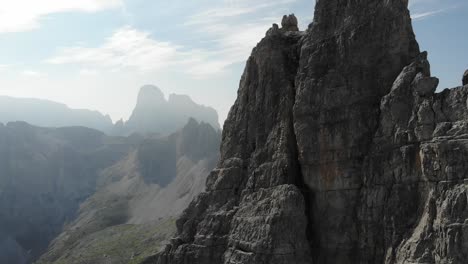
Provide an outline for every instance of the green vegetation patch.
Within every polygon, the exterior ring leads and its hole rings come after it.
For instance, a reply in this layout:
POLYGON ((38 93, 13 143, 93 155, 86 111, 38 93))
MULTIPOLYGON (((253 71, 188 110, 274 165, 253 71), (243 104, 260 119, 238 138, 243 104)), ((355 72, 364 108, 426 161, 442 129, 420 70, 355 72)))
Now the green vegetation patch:
MULTIPOLYGON (((83 238, 71 248, 67 248, 60 258, 56 260, 53 264, 121 264, 138 264, 146 258, 156 253, 175 232, 175 219, 168 219, 149 224, 133 225, 128 224, 110 227, 98 232, 89 235, 83 238)), ((38 262, 44 264, 48 262, 38 262)))

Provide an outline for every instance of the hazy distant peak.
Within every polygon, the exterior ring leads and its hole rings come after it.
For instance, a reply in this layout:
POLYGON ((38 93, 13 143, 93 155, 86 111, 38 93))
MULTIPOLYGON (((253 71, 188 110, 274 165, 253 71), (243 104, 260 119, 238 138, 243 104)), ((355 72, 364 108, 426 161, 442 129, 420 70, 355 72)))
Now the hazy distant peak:
POLYGON ((219 130, 218 115, 215 109, 202 105, 196 103, 187 95, 170 94, 167 100, 162 92, 157 86, 151 85, 144 85, 140 90, 136 106, 127 122, 119 122, 114 126, 113 135, 130 135, 134 133, 148 134, 149 133, 155 133, 163 135, 169 135, 184 127, 187 123, 191 116, 196 120, 205 122, 214 128, 219 130))
POLYGON ((166 101, 163 93, 157 86, 151 85, 146 85, 142 87, 141 86, 138 96, 137 103, 137 107, 146 106, 151 106, 155 104, 166 103, 166 101))

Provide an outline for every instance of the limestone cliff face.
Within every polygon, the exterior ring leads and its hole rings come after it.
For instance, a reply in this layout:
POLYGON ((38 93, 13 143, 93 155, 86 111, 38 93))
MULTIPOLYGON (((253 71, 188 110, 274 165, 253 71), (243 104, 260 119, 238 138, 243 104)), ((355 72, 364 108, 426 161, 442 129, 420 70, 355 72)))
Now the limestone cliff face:
POLYGON ((309 248, 304 228, 307 223, 303 197, 298 186, 301 182, 293 127, 292 110, 295 94, 294 81, 299 60, 298 53, 298 44, 303 34, 296 31, 286 31, 274 27, 253 52, 247 63, 246 69, 242 78, 238 97, 225 123, 221 150, 222 156, 217 169, 210 174, 207 181, 207 193, 197 198, 177 223, 182 234, 174 246, 178 246, 182 254, 167 257, 166 263, 183 263, 187 257, 191 263, 230 263, 259 263, 275 259, 279 262, 285 261, 291 263, 307 263, 310 255, 309 248), (289 228, 288 232, 284 232, 285 225, 289 228))
POLYGON ((363 183, 363 165, 372 143, 372 138, 378 126, 380 98, 389 92, 393 82, 403 67, 419 54, 419 48, 413 33, 406 1, 318 1, 313 23, 303 40, 300 56, 300 68, 296 79, 297 93, 294 108, 294 123, 303 177, 309 189, 311 232, 312 230, 314 255, 321 262, 347 263, 356 257, 359 233, 356 218, 356 208, 360 203, 360 194, 363 183))
POLYGON ((297 31, 297 20, 290 15, 283 18, 282 29, 275 24, 254 50, 248 61, 241 81, 237 99, 224 126, 219 166, 207 178, 207 191, 194 200, 177 223, 178 235, 160 255, 147 261, 164 264, 189 263, 200 264, 275 263, 464 263, 468 257, 468 186, 466 182, 468 162, 468 85, 436 94, 438 79, 431 76, 426 52, 421 54, 412 29, 407 0, 383 1, 319 0, 316 5, 314 21, 306 32, 297 31))

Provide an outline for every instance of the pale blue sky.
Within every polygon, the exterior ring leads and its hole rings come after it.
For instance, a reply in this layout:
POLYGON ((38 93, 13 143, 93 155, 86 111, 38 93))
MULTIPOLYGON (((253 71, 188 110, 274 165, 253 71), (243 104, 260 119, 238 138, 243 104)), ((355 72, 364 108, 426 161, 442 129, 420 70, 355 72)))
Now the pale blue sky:
MULTIPOLYGON (((65 103, 74 108, 87 108, 111 115, 113 119, 128 118, 134 105, 139 87, 145 84, 156 84, 166 93, 181 93, 190 95, 196 102, 215 107, 223 121, 235 99, 239 81, 245 62, 251 50, 273 23, 279 23, 283 14, 295 13, 299 18, 302 30, 312 20, 314 1, 310 0, 145 0, 14 0, 0 0, 0 95, 43 98, 65 103)), ((410 0, 415 31, 422 50, 429 51, 433 74, 441 79, 440 88, 460 86, 463 71, 468 68, 468 35, 465 30, 468 23, 468 2, 464 0, 410 0)))

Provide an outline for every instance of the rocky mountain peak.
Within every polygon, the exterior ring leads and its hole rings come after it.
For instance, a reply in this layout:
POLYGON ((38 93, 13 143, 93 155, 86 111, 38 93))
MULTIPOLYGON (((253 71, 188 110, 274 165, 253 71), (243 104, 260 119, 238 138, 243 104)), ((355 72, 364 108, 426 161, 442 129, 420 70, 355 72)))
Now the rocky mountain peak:
POLYGON ((146 85, 142 87, 141 87, 138 95, 136 107, 138 108, 141 107, 145 108, 146 107, 154 107, 158 105, 159 104, 165 104, 166 102, 164 95, 160 89, 156 86, 152 85, 146 85))
MULTIPOLYGON (((365 0, 359 1, 321 0, 316 2, 314 21, 305 33, 293 33, 281 30, 276 23, 252 52, 242 77, 237 98, 225 123, 219 165, 207 178, 207 192, 195 199, 177 222, 178 235, 157 258, 160 264, 252 263, 298 264, 361 263, 465 263, 468 251, 466 239, 457 239, 467 232, 467 227, 451 228, 452 224, 458 226, 468 219, 466 180, 468 142, 462 135, 468 131, 467 88, 460 88, 435 94, 439 79, 431 76, 427 53, 421 53, 412 28, 407 0, 385 1, 365 0), (438 250, 446 245, 451 250, 438 250), (451 215, 454 206, 460 209, 451 215)), ((293 16, 286 16, 282 27, 289 29, 297 25, 293 16)))
POLYGON ((219 129, 218 115, 215 109, 195 103, 188 95, 181 95, 171 94, 167 100, 162 92, 158 87, 151 85, 146 85, 141 88, 138 97, 136 105, 128 121, 123 123, 121 122, 116 123, 112 132, 113 135, 130 135, 134 133, 147 134, 158 133, 156 134, 168 135, 175 132, 180 129, 188 122, 189 118, 195 118, 196 120, 208 123, 216 129, 219 129))

